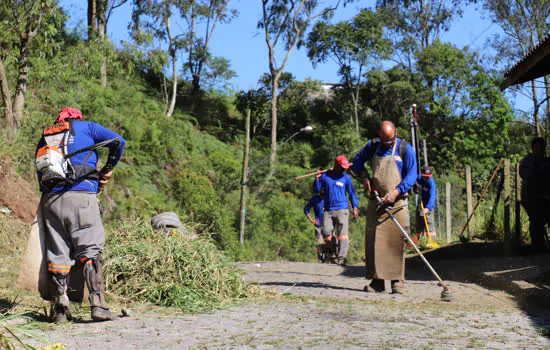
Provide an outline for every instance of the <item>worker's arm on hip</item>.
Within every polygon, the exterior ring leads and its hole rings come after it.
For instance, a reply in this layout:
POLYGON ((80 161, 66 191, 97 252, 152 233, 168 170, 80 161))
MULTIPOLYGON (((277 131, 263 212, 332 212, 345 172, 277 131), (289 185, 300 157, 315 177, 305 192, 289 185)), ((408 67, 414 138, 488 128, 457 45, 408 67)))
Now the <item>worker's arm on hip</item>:
POLYGON ((314 220, 308 212, 307 216, 308 220, 315 226, 317 226, 319 224, 319 220, 315 219, 314 220))

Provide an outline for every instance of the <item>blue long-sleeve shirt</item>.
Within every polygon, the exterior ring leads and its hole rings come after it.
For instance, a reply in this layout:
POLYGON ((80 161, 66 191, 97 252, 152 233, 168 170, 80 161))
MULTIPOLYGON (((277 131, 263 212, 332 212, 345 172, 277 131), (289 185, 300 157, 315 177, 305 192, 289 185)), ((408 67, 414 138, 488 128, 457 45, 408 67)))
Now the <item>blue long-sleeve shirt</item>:
MULTIPOLYGON (((125 141, 119 134, 106 128, 99 124, 92 122, 79 120, 75 120, 71 122, 75 134, 69 137, 68 146, 68 152, 71 153, 107 140, 119 137, 120 143, 117 153, 115 155, 115 161, 112 165, 116 165, 120 159, 124 149, 125 141)), ((74 191, 98 192, 98 180, 88 179, 84 179, 76 182, 71 187, 56 187, 49 192, 74 191)), ((69 158, 73 165, 85 165, 93 168, 97 168, 98 157, 97 150, 93 150, 80 153, 69 158)), ((37 150, 45 145, 43 137, 37 146, 37 150)), ((110 148, 115 147, 115 143, 104 146, 110 148)), ((42 193, 47 189, 41 188, 42 193)))
MULTIPOLYGON (((399 190, 400 194, 407 193, 415 183, 417 175, 417 162, 414 150, 411 145, 407 144, 404 159, 402 159, 398 151, 402 139, 398 137, 394 156, 397 166, 401 174, 402 180, 396 188, 399 190)), ((366 170, 365 166, 365 162, 370 161, 373 157, 376 145, 373 146, 372 141, 369 141, 365 147, 353 158, 353 169, 357 175, 361 176, 362 173, 366 170)), ((393 146, 388 147, 381 144, 376 153, 377 156, 382 158, 391 155, 393 146)))
POLYGON ((324 211, 324 198, 319 195, 315 195, 309 199, 305 207, 304 208, 304 214, 308 215, 312 207, 314 210, 315 217, 318 221, 317 227, 321 227, 322 218, 324 211))
POLYGON ((313 186, 314 192, 321 192, 321 189, 324 188, 324 194, 325 210, 330 211, 344 209, 349 209, 347 194, 352 204, 353 209, 358 207, 358 200, 353 185, 351 177, 347 173, 337 174, 329 170, 320 177, 320 179, 314 181, 313 186))
POLYGON ((421 174, 419 174, 416 181, 419 186, 421 193, 421 197, 424 208, 428 208, 431 212, 435 208, 436 196, 436 185, 434 180, 432 177, 428 177, 425 181, 421 174))

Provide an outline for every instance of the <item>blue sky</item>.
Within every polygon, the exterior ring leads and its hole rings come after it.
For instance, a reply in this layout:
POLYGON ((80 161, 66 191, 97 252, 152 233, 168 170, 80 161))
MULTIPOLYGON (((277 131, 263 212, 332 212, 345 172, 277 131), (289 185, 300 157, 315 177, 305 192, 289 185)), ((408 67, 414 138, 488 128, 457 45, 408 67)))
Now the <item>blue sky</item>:
MULTIPOLYGON (((232 8, 237 8, 240 15, 229 24, 219 24, 214 33, 211 49, 214 56, 220 56, 230 59, 232 69, 239 75, 231 81, 234 90, 246 90, 257 87, 257 82, 263 73, 268 72, 268 53, 265 41, 261 32, 256 29, 256 25, 262 14, 261 4, 259 0, 234 0, 230 3, 232 8)), ((464 16, 453 24, 450 31, 442 34, 441 39, 454 44, 459 47, 469 46, 473 49, 484 49, 489 36, 499 31, 499 27, 484 17, 478 5, 473 5, 465 9, 464 16)), ((285 71, 292 73, 299 80, 310 78, 326 82, 338 82, 337 68, 334 63, 319 64, 314 69, 307 56, 306 52, 303 47, 301 50, 294 49, 287 64, 285 71)), ((119 44, 121 40, 128 40, 128 32, 127 28, 131 14, 131 8, 128 4, 115 11, 108 24, 108 35, 115 44, 119 44)), ((66 11, 70 17, 69 26, 84 29, 86 25, 87 2, 80 0, 60 0, 61 5, 66 11)), ((336 13, 333 21, 347 20, 354 16, 360 8, 374 7, 375 0, 364 0, 359 3, 339 9, 336 13)), ((518 97, 509 96, 512 102, 523 108, 526 102, 518 97)))

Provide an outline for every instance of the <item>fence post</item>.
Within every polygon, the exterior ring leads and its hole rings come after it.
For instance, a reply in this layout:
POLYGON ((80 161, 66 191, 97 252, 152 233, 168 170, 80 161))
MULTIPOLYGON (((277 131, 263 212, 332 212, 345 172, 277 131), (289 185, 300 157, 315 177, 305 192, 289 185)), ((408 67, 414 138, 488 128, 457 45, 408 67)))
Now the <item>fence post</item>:
POLYGON ((437 190, 436 197, 436 201, 437 201, 436 205, 437 209, 437 236, 442 239, 443 239, 443 234, 441 226, 441 215, 440 196, 440 192, 441 191, 437 190))
POLYGON ((451 221, 452 217, 451 210, 451 184, 447 181, 445 185, 446 195, 446 235, 447 243, 451 243, 452 239, 452 233, 451 228, 452 230, 451 221))
POLYGON ((245 130, 245 138, 243 160, 243 165, 241 187, 240 215, 239 236, 240 244, 243 245, 244 243, 245 228, 246 218, 246 193, 248 178, 248 164, 250 136, 250 121, 251 113, 250 109, 246 109, 245 130))
POLYGON ((503 196, 504 208, 504 252, 506 256, 509 256, 511 252, 511 246, 512 242, 511 235, 510 216, 511 210, 511 194, 510 161, 509 159, 505 159, 504 164, 504 198, 503 196))
MULTIPOLYGON (((467 218, 471 218, 470 217, 473 211, 472 194, 471 172, 471 167, 467 165, 465 175, 466 179, 467 211, 467 218)), ((472 238, 473 234, 472 233, 473 231, 472 222, 471 220, 469 224, 468 222, 468 238, 472 238)))
POLYGON ((516 165, 516 191, 515 214, 515 248, 519 250, 521 243, 522 230, 521 223, 521 178, 519 174, 519 162, 516 165))

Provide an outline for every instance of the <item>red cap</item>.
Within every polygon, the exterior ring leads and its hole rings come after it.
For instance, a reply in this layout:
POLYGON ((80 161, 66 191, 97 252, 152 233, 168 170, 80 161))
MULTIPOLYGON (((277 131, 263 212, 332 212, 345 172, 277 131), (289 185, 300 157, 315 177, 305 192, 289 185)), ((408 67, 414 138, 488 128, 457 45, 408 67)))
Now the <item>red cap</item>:
POLYGON ((338 156, 335 160, 337 164, 338 163, 340 167, 341 167, 344 169, 348 169, 350 165, 350 164, 345 156, 341 155, 342 156, 338 156))
POLYGON ((65 107, 55 119, 55 123, 62 123, 66 121, 68 119, 76 119, 81 120, 83 119, 82 114, 80 110, 69 107, 65 107))

